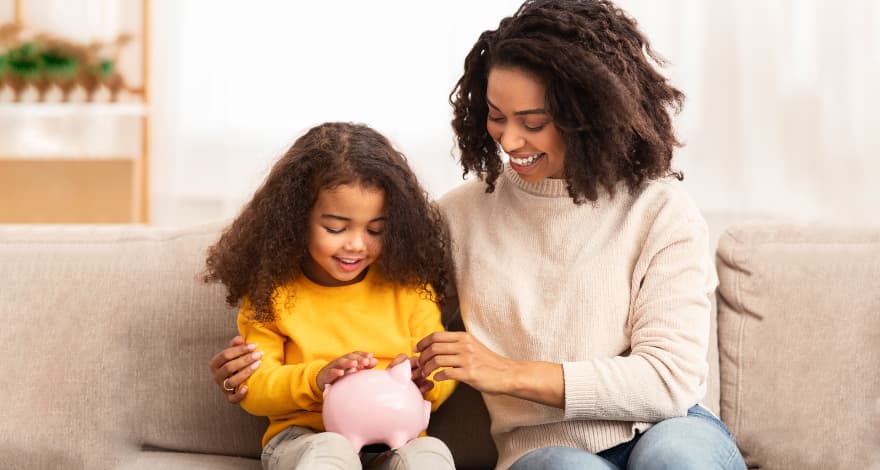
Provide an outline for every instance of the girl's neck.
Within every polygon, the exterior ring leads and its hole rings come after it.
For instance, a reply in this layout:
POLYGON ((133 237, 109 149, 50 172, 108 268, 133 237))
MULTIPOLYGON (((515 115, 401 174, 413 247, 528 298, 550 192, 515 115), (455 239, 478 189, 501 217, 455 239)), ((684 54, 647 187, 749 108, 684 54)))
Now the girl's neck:
POLYGON ((349 281, 339 281, 331 277, 318 275, 321 271, 317 264, 309 258, 303 261, 301 265, 301 272, 310 282, 323 287, 342 287, 352 285, 359 283, 365 279, 370 268, 369 266, 362 271, 357 277, 349 281))

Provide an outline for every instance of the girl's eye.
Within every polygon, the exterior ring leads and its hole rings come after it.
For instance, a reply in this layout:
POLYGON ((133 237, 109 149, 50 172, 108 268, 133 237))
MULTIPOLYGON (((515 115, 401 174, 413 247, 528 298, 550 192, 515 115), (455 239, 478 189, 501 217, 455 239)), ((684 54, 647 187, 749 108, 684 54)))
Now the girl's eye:
POLYGON ((379 236, 383 234, 384 233, 384 229, 378 230, 374 230, 368 229, 367 232, 371 235, 375 236, 379 236))
POLYGON ((328 233, 333 234, 339 234, 343 232, 344 230, 345 229, 340 229, 336 230, 325 226, 324 228, 328 233))

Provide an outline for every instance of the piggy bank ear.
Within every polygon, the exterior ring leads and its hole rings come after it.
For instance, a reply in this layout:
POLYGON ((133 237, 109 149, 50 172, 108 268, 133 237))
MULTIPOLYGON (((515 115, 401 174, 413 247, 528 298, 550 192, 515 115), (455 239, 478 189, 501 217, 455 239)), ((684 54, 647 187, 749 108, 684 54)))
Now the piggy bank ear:
POLYGON ((411 364, 409 360, 407 360, 391 368, 389 371, 393 379, 402 382, 408 382, 412 380, 411 364))

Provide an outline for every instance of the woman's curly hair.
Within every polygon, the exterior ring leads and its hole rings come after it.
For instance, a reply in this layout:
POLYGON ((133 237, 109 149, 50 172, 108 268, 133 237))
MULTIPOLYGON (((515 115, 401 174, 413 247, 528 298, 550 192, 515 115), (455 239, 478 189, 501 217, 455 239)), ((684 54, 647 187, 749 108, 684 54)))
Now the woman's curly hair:
POLYGON ((498 146, 487 131, 486 122, 488 111, 486 96, 488 73, 493 66, 520 69, 537 78, 546 88, 545 107, 563 136, 566 149, 564 173, 569 193, 576 203, 597 200, 599 185, 613 194, 617 182, 625 181, 630 190, 634 190, 646 180, 669 175, 682 179, 683 175, 670 169, 674 147, 681 145, 675 137, 669 109, 679 112, 684 98, 683 93, 669 84, 648 59, 664 66, 664 60, 654 52, 632 18, 607 0, 527 0, 512 17, 503 18, 497 29, 483 32, 465 59, 464 72, 449 97, 455 113, 452 124, 460 151, 464 176, 471 170, 488 183, 487 192, 492 192, 502 167, 498 146))
POLYGON ((233 307, 246 297, 255 310, 257 321, 268 322, 275 318, 272 300, 275 289, 301 275, 303 262, 308 256, 309 215, 321 190, 354 183, 384 191, 387 221, 382 236, 382 254, 371 267, 389 281, 412 287, 441 303, 449 283, 448 238, 439 210, 430 203, 427 192, 422 188, 403 155, 382 135, 369 127, 361 124, 331 122, 316 126, 301 136, 273 167, 266 179, 240 214, 222 234, 218 242, 208 249, 204 282, 222 282, 227 288, 226 302, 233 307))

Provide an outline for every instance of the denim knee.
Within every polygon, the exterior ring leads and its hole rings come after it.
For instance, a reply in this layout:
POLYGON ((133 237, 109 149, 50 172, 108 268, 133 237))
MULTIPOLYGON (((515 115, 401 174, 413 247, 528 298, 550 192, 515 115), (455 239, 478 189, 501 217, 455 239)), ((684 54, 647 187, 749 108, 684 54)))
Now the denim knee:
POLYGON ((634 447, 629 457, 628 468, 640 470, 682 469, 692 469, 709 470, 713 469, 734 470, 745 470, 746 466, 732 436, 722 422, 706 411, 699 409, 694 412, 689 412, 688 416, 668 419, 656 424, 647 430, 634 447))
POLYGON ((542 448, 530 452, 519 459, 508 470, 538 470, 542 469, 567 470, 581 469, 586 470, 619 470, 617 466, 599 456, 584 450, 566 447, 555 446, 542 448))

